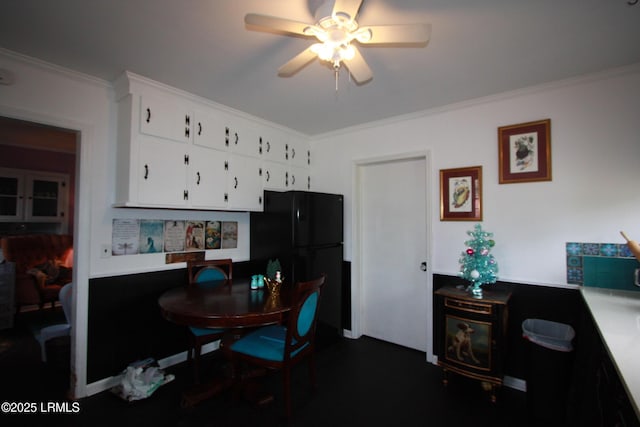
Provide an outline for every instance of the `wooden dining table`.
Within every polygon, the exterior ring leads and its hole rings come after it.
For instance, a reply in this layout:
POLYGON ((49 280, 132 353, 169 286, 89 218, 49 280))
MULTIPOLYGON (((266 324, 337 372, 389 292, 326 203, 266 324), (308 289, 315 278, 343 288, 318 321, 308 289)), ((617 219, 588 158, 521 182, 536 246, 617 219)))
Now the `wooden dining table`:
MULTIPOLYGON (((163 293, 158 300, 159 307, 164 318, 176 324, 205 328, 225 328, 229 331, 222 340, 221 346, 225 354, 230 358, 229 345, 241 335, 243 329, 282 322, 287 313, 291 310, 293 294, 292 287, 285 282, 277 295, 270 293, 267 288, 251 289, 250 279, 237 279, 230 281, 199 282, 198 286, 182 284, 163 293)), ((195 385, 183 392, 183 406, 192 406, 231 387, 235 381, 230 375, 223 378, 215 378, 208 383, 195 385)), ((250 399, 258 403, 270 400, 268 395, 251 396, 250 399)))

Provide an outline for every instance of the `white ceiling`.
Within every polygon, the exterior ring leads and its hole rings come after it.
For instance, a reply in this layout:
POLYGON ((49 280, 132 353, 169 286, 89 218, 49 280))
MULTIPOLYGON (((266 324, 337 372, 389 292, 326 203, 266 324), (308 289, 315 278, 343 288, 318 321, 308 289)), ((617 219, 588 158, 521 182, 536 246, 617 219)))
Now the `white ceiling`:
POLYGON ((431 42, 424 48, 364 46, 360 50, 374 72, 373 80, 360 86, 349 80, 347 73, 341 72, 337 94, 333 72, 316 60, 291 77, 278 77, 276 69, 310 45, 311 39, 245 29, 243 18, 246 13, 259 13, 312 23, 314 0, 3 0, 0 9, 0 47, 107 80, 112 81, 125 69, 309 135, 314 135, 390 117, 443 106, 462 101, 640 62, 640 4, 631 5, 635 0, 364 0, 357 19, 361 25, 396 24, 422 22, 432 23, 431 42))

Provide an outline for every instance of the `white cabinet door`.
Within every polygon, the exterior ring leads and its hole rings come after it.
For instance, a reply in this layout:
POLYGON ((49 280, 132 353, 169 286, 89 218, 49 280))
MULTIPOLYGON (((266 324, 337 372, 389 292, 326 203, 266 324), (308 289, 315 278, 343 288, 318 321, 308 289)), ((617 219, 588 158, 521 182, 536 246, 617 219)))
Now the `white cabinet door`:
POLYGON ((25 217, 25 221, 52 222, 60 222, 65 216, 65 208, 67 200, 67 179, 44 174, 28 174, 26 177, 26 194, 25 217))
POLYGON ((227 180, 228 172, 227 170, 228 154, 222 151, 193 146, 190 154, 189 175, 189 196, 190 206, 196 208, 212 208, 223 209, 227 207, 227 202, 225 196, 227 192, 227 180))
POLYGON ((260 159, 246 156, 235 155, 231 155, 229 162, 229 174, 227 178, 227 187, 229 195, 229 208, 236 210, 245 210, 258 211, 262 210, 262 201, 263 195, 262 188, 261 163, 260 159))
POLYGON ((286 164, 274 162, 263 162, 262 167, 262 177, 263 187, 265 190, 282 191, 289 190, 289 178, 288 167, 286 164))
POLYGON ((186 162, 189 146, 165 140, 140 136, 137 140, 140 150, 138 170, 138 203, 150 206, 164 206, 185 207, 187 203, 187 167, 186 162))
POLYGON ((170 97, 163 98, 145 95, 141 97, 140 126, 140 132, 150 135, 182 142, 191 142, 191 114, 188 109, 177 102, 170 97))
POLYGON ((284 133, 270 129, 262 129, 260 132, 260 136, 262 140, 263 151, 262 149, 263 156, 263 160, 273 162, 277 162, 286 163, 288 158, 287 147, 287 138, 284 133))
POLYGON ((305 168, 291 167, 289 169, 289 190, 310 191, 310 178, 309 169, 305 168))
POLYGON ((193 143, 196 145, 224 151, 228 149, 229 134, 228 136, 229 128, 225 124, 225 117, 221 114, 214 112, 197 111, 194 113, 193 132, 193 143))
POLYGON ((237 118, 229 119, 227 126, 229 129, 229 148, 232 153, 252 157, 260 157, 263 149, 260 143, 260 139, 254 126, 250 121, 237 118))
POLYGON ((310 160, 311 152, 310 154, 309 144, 305 141, 294 139, 293 138, 289 140, 288 145, 289 162, 291 166, 295 167, 306 168, 310 167, 310 160))

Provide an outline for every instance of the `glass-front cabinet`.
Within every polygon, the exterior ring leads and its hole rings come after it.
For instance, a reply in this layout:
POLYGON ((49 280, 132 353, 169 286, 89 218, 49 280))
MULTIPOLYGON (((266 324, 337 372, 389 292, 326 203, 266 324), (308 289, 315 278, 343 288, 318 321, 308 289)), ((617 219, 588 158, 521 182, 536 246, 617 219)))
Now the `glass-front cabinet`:
POLYGON ((13 172, 9 170, 0 169, 0 220, 9 221, 19 220, 23 219, 23 209, 24 205, 23 198, 23 183, 22 174, 13 172))
POLYGON ((65 219, 68 190, 68 175, 54 173, 0 168, 0 222, 61 222, 65 219))

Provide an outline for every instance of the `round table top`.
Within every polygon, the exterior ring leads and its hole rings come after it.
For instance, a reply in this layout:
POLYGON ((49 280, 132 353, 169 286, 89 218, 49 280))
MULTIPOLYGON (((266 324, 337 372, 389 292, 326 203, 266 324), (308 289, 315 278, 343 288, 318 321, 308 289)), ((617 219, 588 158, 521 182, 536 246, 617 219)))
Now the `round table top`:
POLYGON ((178 324, 199 327, 222 328, 236 328, 278 323, 282 320, 282 316, 291 309, 292 291, 290 286, 284 284, 278 296, 274 296, 265 288, 251 291, 249 281, 240 279, 231 282, 221 281, 213 282, 196 286, 188 286, 184 285, 168 290, 159 297, 158 302, 164 317, 168 320, 178 324))

